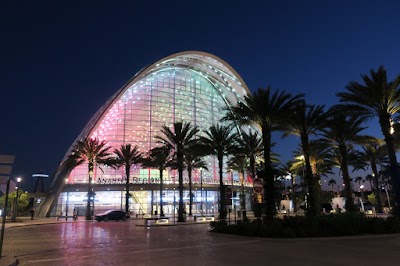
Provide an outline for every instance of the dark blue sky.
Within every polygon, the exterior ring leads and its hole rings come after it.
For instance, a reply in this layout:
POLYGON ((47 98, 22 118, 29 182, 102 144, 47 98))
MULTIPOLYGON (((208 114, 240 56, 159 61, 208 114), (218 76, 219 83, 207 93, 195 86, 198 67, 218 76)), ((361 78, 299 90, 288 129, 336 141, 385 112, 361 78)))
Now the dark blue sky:
MULTIPOLYGON (((41 171, 52 174, 69 147, 91 117, 103 103, 141 68, 157 60, 176 52, 187 50, 200 50, 215 54, 233 66, 243 78, 251 90, 270 85, 274 88, 284 89, 292 93, 305 93, 309 103, 331 105, 337 103, 335 93, 342 90, 350 80, 359 80, 361 74, 381 65, 387 66, 389 76, 393 77, 400 72, 400 17, 398 13, 400 3, 393 1, 244 1, 235 4, 231 1, 19 1, 3 0, 0 4, 0 66, 1 112, 0 154, 16 154, 16 160, 13 175, 22 175, 26 181, 33 172, 41 171)), ((296 144, 293 137, 283 141, 276 137, 278 143, 276 152, 282 153, 283 160, 289 159, 296 144)), ((380 131, 373 127, 369 131, 380 137, 380 131)))

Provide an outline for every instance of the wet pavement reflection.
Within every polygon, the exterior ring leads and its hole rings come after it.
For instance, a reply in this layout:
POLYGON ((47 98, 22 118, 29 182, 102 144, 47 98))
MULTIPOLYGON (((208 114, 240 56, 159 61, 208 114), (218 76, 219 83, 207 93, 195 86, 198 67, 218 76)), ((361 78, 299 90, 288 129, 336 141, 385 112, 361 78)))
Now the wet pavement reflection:
POLYGON ((126 222, 79 222, 29 226, 7 229, 3 254, 10 258, 18 258, 21 265, 160 265, 164 266, 195 265, 244 265, 248 264, 289 265, 296 263, 296 265, 349 265, 353 263, 367 262, 361 265, 372 265, 384 262, 384 265, 397 265, 400 258, 397 251, 400 247, 400 236, 318 239, 305 239, 301 240, 285 239, 264 239, 209 233, 209 224, 198 224, 171 226, 147 227, 136 226, 136 221, 131 220, 126 222), (375 254, 385 251, 384 260, 375 254), (340 256, 330 256, 335 252, 340 252, 340 256), (363 256, 354 256, 361 253, 363 256))

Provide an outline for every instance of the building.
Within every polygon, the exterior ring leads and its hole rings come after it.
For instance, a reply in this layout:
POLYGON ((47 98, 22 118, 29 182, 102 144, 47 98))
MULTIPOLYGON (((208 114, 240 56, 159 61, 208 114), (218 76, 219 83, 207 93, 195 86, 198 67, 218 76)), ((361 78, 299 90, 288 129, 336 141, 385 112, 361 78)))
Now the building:
MULTIPOLYGON (((107 101, 97 112, 82 131, 77 140, 88 137, 104 140, 113 148, 117 148, 126 143, 137 145, 144 154, 157 145, 154 138, 159 133, 162 125, 170 126, 177 121, 189 122, 204 130, 219 122, 224 114, 222 109, 234 105, 250 91, 237 72, 228 64, 216 56, 203 52, 189 51, 175 54, 162 59, 141 70, 107 101)), ((71 171, 61 166, 55 175, 49 195, 43 203, 40 215, 65 215, 75 209, 81 213, 85 213, 88 180, 87 165, 82 165, 71 171)), ((157 213, 159 206, 159 172, 155 169, 143 169, 135 166, 131 172, 130 190, 132 194, 130 205, 131 212, 138 214, 157 213)), ((93 187, 95 192, 94 203, 95 213, 109 209, 124 209, 125 199, 124 186, 125 182, 124 169, 117 170, 105 167, 101 170, 97 167, 94 173, 93 187)), ((206 158, 209 171, 196 170, 192 173, 194 201, 194 212, 213 213, 217 211, 219 175, 217 159, 210 156, 206 158)), ((165 214, 171 214, 177 201, 178 171, 170 170, 163 173, 165 188, 163 199, 165 214)), ((225 165, 225 182, 233 186, 234 203, 238 204, 238 194, 243 180, 247 193, 252 182, 228 170, 225 165)), ((185 201, 189 200, 188 191, 185 191, 185 201)), ((65 157, 70 155, 72 144, 65 157)), ((183 179, 187 183, 187 172, 183 179)))

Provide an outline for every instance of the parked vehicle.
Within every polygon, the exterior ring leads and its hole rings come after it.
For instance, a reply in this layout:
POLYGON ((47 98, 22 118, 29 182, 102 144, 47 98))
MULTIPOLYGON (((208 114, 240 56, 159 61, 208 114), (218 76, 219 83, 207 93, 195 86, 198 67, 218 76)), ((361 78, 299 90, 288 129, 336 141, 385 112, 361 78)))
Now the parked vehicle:
POLYGON ((129 218, 129 214, 123 211, 117 210, 110 210, 103 213, 95 215, 95 220, 100 221, 98 222, 102 221, 106 222, 110 220, 121 221, 119 220, 126 221, 127 218, 129 218))

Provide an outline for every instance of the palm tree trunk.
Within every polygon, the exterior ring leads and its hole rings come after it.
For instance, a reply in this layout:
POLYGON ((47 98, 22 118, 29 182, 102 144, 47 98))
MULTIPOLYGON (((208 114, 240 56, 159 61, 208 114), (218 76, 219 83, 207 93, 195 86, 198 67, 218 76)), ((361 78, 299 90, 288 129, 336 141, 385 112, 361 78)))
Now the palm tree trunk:
POLYGON ((242 174, 241 191, 241 210, 245 210, 246 209, 246 205, 244 185, 244 180, 245 174, 243 169, 241 169, 241 173, 239 174, 242 174))
POLYGON ((255 158, 252 156, 251 155, 250 161, 251 177, 254 181, 255 175, 256 177, 255 166, 255 158))
MULTIPOLYGON (((371 163, 371 167, 373 174, 373 180, 375 184, 376 189, 376 193, 377 205, 377 211, 378 213, 382 213, 383 212, 382 207, 380 191, 380 188, 378 178, 379 178, 376 164, 375 163, 371 163)), ((372 190, 372 186, 371 184, 371 188, 372 190)))
POLYGON ((192 178, 191 173, 192 175, 192 171, 191 167, 188 167, 188 171, 189 185, 189 216, 192 216, 192 207, 193 203, 192 190, 192 178))
POLYGON ((184 211, 183 192, 183 156, 182 149, 178 148, 177 154, 178 172, 179 192, 179 201, 178 218, 178 222, 185 222, 184 213, 185 209, 184 211))
MULTIPOLYGON (((373 175, 372 177, 375 184, 376 192, 376 202, 377 212, 381 213, 383 212, 382 208, 381 193, 381 189, 379 186, 379 177, 378 168, 376 167, 376 163, 371 163, 371 167, 373 175)), ((371 191, 372 189, 372 183, 371 185, 371 191)), ((371 183, 371 178, 370 181, 371 183)))
POLYGON ((160 168, 160 217, 164 217, 165 215, 164 216, 163 205, 163 200, 162 196, 163 192, 163 170, 164 169, 160 168))
POLYGON ((294 184, 294 176, 293 174, 289 174, 291 175, 291 179, 292 193, 292 198, 294 210, 294 212, 297 212, 296 199, 296 194, 294 184))
POLYGON ((218 156, 219 171, 220 185, 220 207, 219 211, 220 217, 218 217, 222 220, 225 220, 226 218, 227 213, 226 211, 225 186, 223 183, 223 155, 219 153, 218 156))
POLYGON ((341 161, 340 166, 342 170, 343 180, 344 185, 345 183, 345 193, 346 201, 345 205, 346 211, 351 212, 355 212, 358 210, 354 204, 352 196, 352 192, 350 180, 350 176, 348 171, 347 156, 347 150, 345 146, 341 145, 339 147, 340 157, 341 155, 341 161))
POLYGON ((379 121, 383 135, 384 135, 390 162, 391 176, 392 184, 394 195, 394 199, 395 203, 393 205, 393 215, 400 216, 400 171, 397 162, 396 154, 394 144, 393 137, 390 133, 390 115, 379 117, 379 121))
POLYGON ((266 208, 266 220, 271 221, 276 213, 275 198, 276 191, 274 181, 274 174, 273 170, 271 166, 271 133, 270 129, 264 121, 262 130, 262 134, 264 149, 264 177, 263 175, 264 181, 264 197, 266 208))
POLYGON ((88 162, 88 174, 89 178, 88 183, 87 203, 86 214, 86 220, 92 220, 91 205, 92 187, 92 180, 94 168, 94 163, 92 162, 88 162))
POLYGON ((310 160, 309 143, 307 135, 302 135, 301 138, 302 147, 305 161, 306 175, 306 179, 305 177, 308 187, 308 204, 307 215, 310 216, 315 216, 320 214, 320 195, 318 182, 316 176, 313 174, 311 165, 310 160))
POLYGON ((130 166, 128 163, 126 166, 125 164, 126 176, 126 189, 125 206, 125 212, 129 212, 129 182, 130 170, 130 166))

